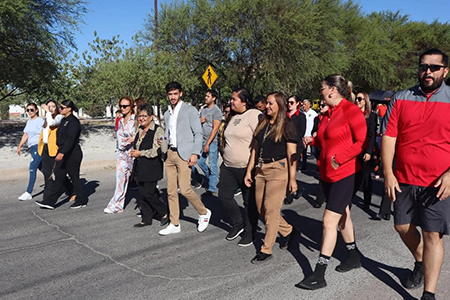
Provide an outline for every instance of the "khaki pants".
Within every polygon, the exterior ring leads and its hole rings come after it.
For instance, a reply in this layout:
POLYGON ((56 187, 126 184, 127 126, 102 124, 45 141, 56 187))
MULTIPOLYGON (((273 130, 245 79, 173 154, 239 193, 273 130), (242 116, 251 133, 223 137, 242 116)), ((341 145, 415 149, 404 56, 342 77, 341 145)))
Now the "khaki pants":
POLYGON ((290 234, 293 228, 285 220, 281 215, 281 209, 286 192, 288 180, 288 174, 287 159, 277 161, 265 164, 263 164, 261 168, 256 168, 255 185, 255 198, 258 211, 264 218, 266 222, 264 243, 261 248, 261 252, 268 254, 272 254, 272 248, 275 242, 278 232, 284 237, 290 234))
POLYGON ((174 225, 179 225, 179 217, 180 213, 179 209, 178 186, 179 185, 181 193, 194 207, 200 215, 205 215, 207 212, 206 208, 201 201, 199 196, 193 191, 190 184, 191 180, 191 169, 188 165, 187 161, 184 161, 178 154, 178 152, 169 149, 167 153, 167 158, 165 162, 165 168, 167 175, 167 182, 168 202, 170 213, 170 222, 174 225))

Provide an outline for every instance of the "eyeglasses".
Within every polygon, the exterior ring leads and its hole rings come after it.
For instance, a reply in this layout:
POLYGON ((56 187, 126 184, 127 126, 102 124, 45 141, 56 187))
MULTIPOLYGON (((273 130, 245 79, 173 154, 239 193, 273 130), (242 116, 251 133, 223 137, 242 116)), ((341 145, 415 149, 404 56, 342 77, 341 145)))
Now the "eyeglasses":
POLYGON ((356 100, 356 101, 360 102, 364 100, 365 100, 365 99, 361 97, 357 97, 356 100))
POLYGON ((420 64, 419 67, 419 71, 424 72, 426 72, 429 68, 431 72, 435 72, 441 69, 446 67, 442 65, 438 65, 432 64, 431 65, 425 64, 420 64))
POLYGON ((61 110, 63 110, 69 107, 64 106, 60 106, 59 109, 61 110))
POLYGON ((144 118, 144 119, 150 116, 146 115, 138 115, 138 118, 144 118))
POLYGON ((120 105, 118 106, 122 109, 124 109, 131 106, 129 105, 120 105))
POLYGON ((26 109, 27 112, 34 112, 36 110, 34 109, 26 109))

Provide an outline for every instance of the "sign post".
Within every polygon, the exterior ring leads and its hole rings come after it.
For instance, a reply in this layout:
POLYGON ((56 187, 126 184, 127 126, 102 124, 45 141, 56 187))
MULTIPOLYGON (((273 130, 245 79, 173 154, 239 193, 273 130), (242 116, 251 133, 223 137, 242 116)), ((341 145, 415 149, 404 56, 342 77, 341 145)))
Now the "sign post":
POLYGON ((202 77, 202 78, 209 89, 211 88, 217 79, 218 77, 211 65, 208 65, 208 66, 205 72, 202 77))

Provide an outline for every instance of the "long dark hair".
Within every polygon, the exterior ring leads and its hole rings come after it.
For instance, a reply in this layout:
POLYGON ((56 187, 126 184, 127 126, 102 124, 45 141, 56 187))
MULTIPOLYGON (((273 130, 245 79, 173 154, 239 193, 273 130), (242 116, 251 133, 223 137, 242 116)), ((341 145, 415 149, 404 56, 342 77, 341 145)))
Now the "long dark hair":
POLYGON ((61 104, 67 107, 70 107, 72 110, 72 112, 78 112, 78 109, 74 102, 71 100, 65 100, 61 102, 61 104))
MULTIPOLYGON (((57 102, 56 101, 56 100, 51 99, 45 102, 47 103, 44 104, 48 105, 50 103, 54 103, 56 109, 54 114, 52 114, 52 117, 54 117, 59 114, 59 107, 57 102)), ((46 128, 47 126, 47 120, 45 119, 44 121, 43 128, 46 128)), ((52 128, 55 127, 55 128, 58 126, 52 126, 52 128)))

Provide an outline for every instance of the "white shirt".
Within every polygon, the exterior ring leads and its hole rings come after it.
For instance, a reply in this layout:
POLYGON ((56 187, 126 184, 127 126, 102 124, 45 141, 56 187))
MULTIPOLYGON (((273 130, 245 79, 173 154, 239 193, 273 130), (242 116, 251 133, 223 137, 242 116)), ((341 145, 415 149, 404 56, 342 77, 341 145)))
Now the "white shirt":
POLYGON ((61 121, 64 117, 63 115, 59 114, 53 119, 52 115, 50 112, 46 112, 46 119, 47 125, 44 129, 43 127, 43 140, 44 144, 48 144, 49 128, 49 127, 54 126, 59 126, 59 125, 61 121))
POLYGON ((170 118, 168 126, 169 138, 169 143, 170 147, 177 147, 176 130, 177 120, 180 109, 183 102, 180 100, 177 104, 174 109, 169 105, 168 109, 170 114, 170 118))
POLYGON ((305 137, 309 137, 311 136, 311 132, 313 128, 314 124, 314 120, 317 115, 318 115, 314 110, 310 108, 308 111, 308 112, 303 111, 306 117, 306 126, 305 137))

